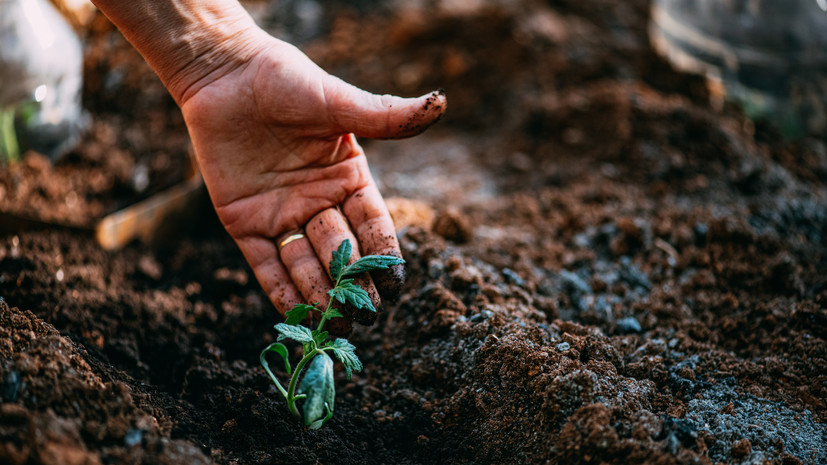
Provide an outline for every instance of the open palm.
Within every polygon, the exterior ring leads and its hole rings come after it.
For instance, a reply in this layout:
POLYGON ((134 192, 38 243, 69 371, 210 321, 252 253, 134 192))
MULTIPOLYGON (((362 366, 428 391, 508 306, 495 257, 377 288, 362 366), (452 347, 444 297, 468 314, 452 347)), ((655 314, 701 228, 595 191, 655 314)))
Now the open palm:
MULTIPOLYGON (((299 302, 326 303, 330 283, 328 269, 332 251, 346 238, 354 245, 354 260, 362 254, 401 255, 391 218, 369 171, 365 153, 353 137, 396 138, 418 134, 439 118, 447 105, 443 94, 437 92, 415 99, 372 95, 327 74, 293 46, 269 37, 259 42, 250 60, 216 77, 180 102, 205 181, 218 216, 243 253, 273 304, 283 313, 299 302)), ((362 278, 361 283, 379 309, 380 299, 398 293, 405 274, 398 268, 385 274, 362 278)), ((372 322, 371 314, 354 314, 356 321, 372 322)), ((341 327, 330 329, 345 333, 351 324, 344 320, 341 327)))

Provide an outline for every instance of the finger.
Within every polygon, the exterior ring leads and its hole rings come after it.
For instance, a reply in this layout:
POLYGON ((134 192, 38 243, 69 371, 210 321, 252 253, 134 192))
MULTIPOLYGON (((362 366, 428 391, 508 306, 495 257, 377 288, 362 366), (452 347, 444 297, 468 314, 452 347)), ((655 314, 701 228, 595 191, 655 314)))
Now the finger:
POLYGON ((272 240, 258 237, 251 237, 236 241, 246 259, 251 266, 260 285, 281 315, 283 315, 295 305, 303 302, 301 294, 293 284, 289 274, 280 260, 276 245, 272 240))
MULTIPOLYGON (((402 258, 401 251, 392 219, 385 203, 374 182, 372 180, 367 186, 357 191, 345 200, 343 207, 343 211, 358 239, 363 252, 367 255, 390 255, 402 258)), ((370 273, 382 299, 393 301, 397 299, 404 285, 406 277, 404 265, 395 265, 386 270, 377 270, 370 273)))
MULTIPOLYGON (((322 309, 327 308, 330 298, 326 292, 333 287, 327 273, 319 261, 307 237, 302 234, 295 235, 291 233, 278 238, 277 241, 280 245, 280 257, 292 281, 303 297, 305 302, 312 305, 318 302, 322 309)), ((327 330, 336 334, 343 334, 349 332, 351 326, 350 321, 348 317, 332 319, 326 327, 327 330)))
POLYGON ((421 133, 441 118, 447 108, 447 99, 443 90, 435 91, 417 98, 404 98, 388 95, 377 95, 364 91, 330 75, 325 82, 325 96, 330 117, 337 128, 344 133, 353 133, 361 137, 380 139, 393 139, 409 137, 421 133))
MULTIPOLYGON (((307 223, 306 230, 309 239, 319 258, 330 275, 330 263, 333 251, 337 250, 344 240, 348 240, 353 248, 348 263, 354 263, 360 256, 358 243, 342 213, 337 208, 328 208, 315 216, 307 223)), ((368 274, 353 277, 355 283, 366 291, 377 311, 381 310, 381 300, 375 286, 368 274)), ((350 306, 346 310, 352 313, 354 321, 367 325, 373 324, 378 314, 368 309, 358 309, 350 306)))

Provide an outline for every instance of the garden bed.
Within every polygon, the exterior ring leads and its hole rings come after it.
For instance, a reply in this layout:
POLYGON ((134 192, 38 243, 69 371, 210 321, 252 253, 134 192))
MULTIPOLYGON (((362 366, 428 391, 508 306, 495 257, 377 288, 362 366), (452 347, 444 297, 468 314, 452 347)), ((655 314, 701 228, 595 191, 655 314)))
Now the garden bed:
MULTIPOLYGON (((0 236, 0 462, 13 464, 182 463, 256 464, 663 463, 827 463, 827 189, 827 143, 816 138, 787 143, 767 124, 745 120, 735 108, 711 109, 702 79, 674 71, 651 51, 646 36, 648 1, 527 1, 358 3, 330 8, 319 36, 301 45, 324 68, 370 90, 415 95, 444 86, 451 104, 445 119, 423 136, 407 141, 365 143, 369 159, 384 195, 419 201, 394 203, 409 279, 399 302, 387 306, 373 327, 358 327, 351 338, 366 368, 348 381, 338 364, 336 414, 320 431, 307 431, 294 420, 257 361, 260 350, 274 340, 278 317, 236 247, 208 211, 200 231, 156 248, 136 243, 118 251, 103 251, 90 235, 67 228, 39 228, 0 236)), ((100 90, 118 69, 126 77, 109 91, 84 97, 96 127, 76 152, 53 168, 32 154, 18 168, 0 174, 3 211, 36 213, 39 219, 81 224, 183 178, 188 139, 179 114, 141 59, 102 23, 89 38, 87 85, 100 90), (69 214, 52 203, 74 191, 78 201, 69 214), (135 167, 145 164, 151 183, 135 190, 135 167), (105 60, 94 53, 102 43, 112 47, 105 60), (69 188, 20 190, 20 184, 69 188)))

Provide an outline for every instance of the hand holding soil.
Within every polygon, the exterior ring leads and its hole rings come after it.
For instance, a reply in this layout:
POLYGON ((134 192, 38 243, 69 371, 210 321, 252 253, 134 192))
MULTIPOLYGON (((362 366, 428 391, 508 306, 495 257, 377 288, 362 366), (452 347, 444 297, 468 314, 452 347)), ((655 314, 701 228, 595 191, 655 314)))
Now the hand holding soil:
MULTIPOLYGON (((344 239, 359 245, 353 259, 359 259, 358 250, 367 255, 401 255, 393 223, 369 171, 365 154, 353 135, 374 138, 400 138, 418 134, 437 120, 445 111, 446 99, 440 91, 414 99, 369 94, 326 73, 296 48, 259 30, 237 3, 162 5, 135 8, 115 2, 99 2, 99 6, 119 27, 154 68, 181 107, 210 196, 222 223, 241 249, 271 301, 282 314, 300 302, 327 304, 330 285, 328 265, 332 252, 344 239), (170 43, 158 38, 167 35, 170 43)), ((397 268, 378 278, 376 286, 366 274, 360 283, 368 292, 378 309, 381 295, 388 298, 399 291, 405 273, 397 268)), ((371 324, 376 314, 368 312, 351 315, 358 321, 371 324)), ((349 317, 331 330, 340 334, 350 329, 349 317)))

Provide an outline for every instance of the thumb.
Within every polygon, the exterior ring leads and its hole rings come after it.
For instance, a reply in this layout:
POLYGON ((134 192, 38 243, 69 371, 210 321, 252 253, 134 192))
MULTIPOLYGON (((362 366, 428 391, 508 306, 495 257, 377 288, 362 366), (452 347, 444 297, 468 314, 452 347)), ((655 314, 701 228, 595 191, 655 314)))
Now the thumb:
POLYGON ((344 133, 353 133, 357 136, 376 139, 393 139, 409 137, 419 134, 440 119, 447 107, 447 99, 444 90, 435 91, 416 98, 404 98, 388 95, 376 95, 360 89, 337 78, 331 76, 325 83, 325 96, 330 119, 337 129, 344 133))

